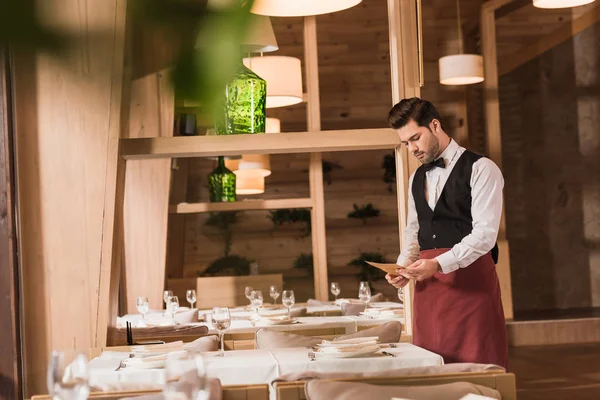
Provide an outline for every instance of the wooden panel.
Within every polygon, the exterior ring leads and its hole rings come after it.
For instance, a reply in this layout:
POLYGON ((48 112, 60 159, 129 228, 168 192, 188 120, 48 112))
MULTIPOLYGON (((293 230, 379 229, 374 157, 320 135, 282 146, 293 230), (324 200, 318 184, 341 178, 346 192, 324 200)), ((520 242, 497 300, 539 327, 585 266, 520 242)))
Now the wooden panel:
MULTIPOLYGON (((169 215, 168 220, 166 263, 167 278, 179 278, 183 277, 184 252, 185 234, 185 215, 169 215)), ((172 163, 171 188, 170 193, 169 204, 176 204, 187 201, 187 191, 188 187, 187 183, 188 177, 188 159, 174 159, 172 163)))
POLYGON ((65 32, 76 32, 80 39, 73 43, 60 61, 48 55, 15 52, 13 61, 14 69, 16 165, 19 196, 19 226, 22 275, 28 277, 23 282, 25 363, 27 386, 26 396, 46 391, 46 368, 51 349, 86 349, 99 345, 106 336, 111 257, 105 244, 113 239, 109 228, 113 217, 113 205, 107 203, 106 194, 114 188, 116 171, 114 160, 120 128, 121 95, 124 51, 125 1, 108 2, 93 0, 78 4, 65 0, 38 1, 36 13, 44 25, 55 27, 65 32), (105 32, 106 41, 91 40, 98 32, 105 32))
POLYGON ((509 346, 513 347, 522 346, 545 346, 584 343, 596 343, 600 342, 600 318, 582 318, 578 319, 566 319, 531 321, 513 321, 508 323, 507 327, 509 346))
POLYGON ((301 208, 311 208, 313 204, 310 198, 305 199, 291 199, 269 200, 251 200, 226 203, 180 203, 176 205, 170 206, 169 211, 171 213, 183 214, 190 213, 217 212, 231 211, 266 210, 301 208))
POLYGON ((498 67, 498 72, 499 76, 506 74, 563 42, 591 26, 600 21, 600 6, 596 5, 591 9, 581 16, 574 20, 564 23, 561 27, 542 37, 535 42, 525 47, 518 50, 514 54, 501 59, 502 61, 498 67))
MULTIPOLYGON (((484 70, 485 78, 484 85, 486 136, 487 156, 502 170, 502 159, 500 113, 498 93, 498 78, 496 44, 496 30, 495 19, 493 10, 482 9, 481 18, 481 35, 484 64, 484 70)), ((506 239, 506 229, 505 214, 503 211, 499 230, 498 239, 501 252, 499 262, 496 268, 500 282, 505 319, 513 319, 513 307, 510 274, 510 264, 508 246, 506 239)))
MULTIPOLYGON (((230 307, 244 305, 248 305, 249 301, 245 298, 244 290, 246 286, 250 286, 257 290, 261 290, 265 299, 268 299, 269 287, 273 284, 281 289, 283 282, 282 274, 271 274, 269 275, 242 276, 205 277, 196 279, 197 308, 211 308, 217 306, 226 306, 230 307)), ((174 292, 185 293, 184 291, 192 288, 185 286, 189 284, 189 280, 185 279, 172 279, 167 282, 168 289, 174 292)))
POLYGON ((21 350, 20 335, 20 310, 15 214, 14 158, 13 151, 12 104, 7 52, 5 48, 0 48, 0 291, 3 295, 0 304, 0 335, 3 339, 0 345, 0 374, 4 382, 0 385, 0 398, 13 399, 22 398, 21 350))
POLYGON ((158 158, 181 157, 206 157, 219 155, 226 156, 245 154, 265 154, 319 152, 382 149, 394 148, 399 145, 399 139, 392 129, 373 129, 371 130, 353 130, 285 133, 268 135, 248 135, 206 136, 162 138, 123 139, 121 145, 121 153, 124 158, 129 160, 158 158))
MULTIPOLYGON (((151 308, 162 308, 162 292, 164 288, 166 253, 168 209, 171 163, 169 159, 158 160, 131 160, 127 162, 125 182, 124 217, 124 275, 126 312, 131 313, 136 311, 135 303, 138 296, 148 297, 151 308)), ((173 135, 174 103, 174 96, 168 81, 166 72, 158 72, 136 80, 132 83, 129 122, 129 138, 150 137, 169 137, 173 135)))

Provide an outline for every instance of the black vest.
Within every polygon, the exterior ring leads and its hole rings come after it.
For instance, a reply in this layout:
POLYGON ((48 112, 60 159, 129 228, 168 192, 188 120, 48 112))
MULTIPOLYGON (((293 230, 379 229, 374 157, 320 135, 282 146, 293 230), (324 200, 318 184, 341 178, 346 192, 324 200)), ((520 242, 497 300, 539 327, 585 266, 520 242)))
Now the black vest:
MULTIPOLYGON (((451 248, 472 232, 471 195, 470 183, 473 164, 483 156, 466 150, 460 157, 449 175, 435 207, 432 211, 425 198, 425 170, 423 165, 418 168, 413 179, 412 190, 419 224, 418 241, 421 250, 426 250, 440 248, 451 248)), ((498 248, 497 243, 491 251, 494 264, 498 259, 498 248)))

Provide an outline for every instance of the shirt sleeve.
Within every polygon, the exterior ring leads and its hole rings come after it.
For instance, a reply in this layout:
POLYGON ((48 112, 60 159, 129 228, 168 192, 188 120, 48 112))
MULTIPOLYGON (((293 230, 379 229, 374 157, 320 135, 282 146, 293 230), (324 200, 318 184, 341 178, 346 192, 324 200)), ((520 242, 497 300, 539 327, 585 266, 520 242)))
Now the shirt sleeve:
POLYGON ((471 189, 472 201, 471 205, 472 223, 472 232, 466 236, 450 250, 436 258, 441 268, 443 273, 449 273, 461 268, 465 268, 492 249, 496 243, 502 212, 502 193, 504 182, 501 171, 494 162, 486 158, 481 158, 473 164, 471 180, 471 189))
POLYGON ((418 242, 418 235, 419 227, 414 198, 412 192, 412 184, 414 177, 414 172, 409 179, 408 192, 408 205, 406 226, 403 233, 401 253, 397 259, 397 265, 406 267, 419 259, 420 248, 418 242))

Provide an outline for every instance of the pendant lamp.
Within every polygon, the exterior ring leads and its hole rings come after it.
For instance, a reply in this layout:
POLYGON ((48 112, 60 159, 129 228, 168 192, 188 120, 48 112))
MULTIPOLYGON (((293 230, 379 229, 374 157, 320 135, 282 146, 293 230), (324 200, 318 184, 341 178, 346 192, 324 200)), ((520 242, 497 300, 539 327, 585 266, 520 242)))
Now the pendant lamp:
POLYGON ((336 12, 350 8, 359 4, 363 0, 255 0, 252 7, 251 12, 257 14, 262 15, 282 17, 292 17, 317 15, 336 12))
POLYGON ((272 108, 288 106, 300 103, 303 99, 301 62, 298 58, 283 56, 264 56, 256 57, 244 58, 243 64, 267 82, 267 91, 266 108, 272 108))
MULTIPOLYGON (((250 155, 243 155, 241 160, 225 160, 225 166, 230 170, 237 174, 240 171, 255 171, 264 177, 271 175, 270 160, 270 154, 252 154, 250 155)), ((276 118, 266 118, 266 133, 280 133, 280 120, 276 118)))
POLYGON ((241 195, 253 195, 260 194, 264 193, 265 183, 265 178, 258 172, 250 170, 239 170, 235 172, 236 178, 236 194, 241 195))
POLYGON ((475 54, 463 54, 463 42, 459 0, 456 1, 458 29, 458 34, 459 54, 446 56, 439 59, 439 75, 440 83, 444 85, 465 85, 479 83, 484 81, 483 57, 475 54))
POLYGON ((596 0, 533 0, 533 5, 538 8, 549 9, 569 8, 576 7, 584 5, 589 4, 596 0))

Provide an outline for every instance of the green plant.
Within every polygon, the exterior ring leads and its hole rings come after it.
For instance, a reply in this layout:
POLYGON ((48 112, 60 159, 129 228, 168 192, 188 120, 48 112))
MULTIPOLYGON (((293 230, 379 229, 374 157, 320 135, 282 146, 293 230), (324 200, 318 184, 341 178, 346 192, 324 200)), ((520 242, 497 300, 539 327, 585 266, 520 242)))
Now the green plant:
POLYGON ((314 272, 313 255, 312 253, 301 253, 296 259, 293 264, 293 268, 300 269, 306 269, 309 273, 310 276, 313 276, 314 272))
POLYGON ((376 281, 384 278, 386 273, 379 269, 367 264, 365 261, 369 261, 379 263, 386 263, 386 261, 381 253, 364 252, 360 254, 360 256, 354 259, 347 265, 360 267, 360 271, 358 275, 361 281, 376 281))
POLYGON ((278 210, 270 211, 269 217, 273 223, 276 228, 283 225, 285 223, 291 224, 299 222, 303 223, 305 227, 305 231, 303 237, 309 236, 311 233, 311 213, 309 209, 280 209, 278 210))
MULTIPOLYGON (((209 115, 218 109, 219 98, 226 84, 236 72, 236 66, 241 57, 239 44, 246 34, 253 0, 243 0, 229 3, 229 7, 209 8, 206 1, 168 0, 130 0, 118 4, 116 13, 120 13, 119 7, 127 7, 127 24, 136 27, 146 36, 170 44, 168 53, 156 58, 161 70, 167 65, 171 67, 170 79, 178 97, 199 101, 209 115)), ((44 12, 43 2, 23 1, 6 1, 0 7, 0 44, 11 47, 11 51, 44 51, 59 60, 69 58, 81 43, 92 44, 94 49, 110 48, 116 39, 114 28, 73 30, 58 17, 47 21, 40 17, 44 12)), ((90 4, 90 13, 97 12, 98 8, 90 4)))
POLYGON ((219 229, 223 237, 224 245, 224 257, 229 256, 231 250, 232 236, 232 230, 231 225, 235 224, 238 220, 238 212, 234 211, 230 211, 226 212, 217 212, 211 213, 208 219, 206 220, 205 225, 214 227, 219 229))
POLYGON ((253 261, 237 255, 228 255, 215 260, 214 260, 204 272, 197 274, 200 276, 244 276, 250 274, 250 265, 253 261))
POLYGON ((393 191, 393 186, 396 182, 396 169, 395 156, 392 154, 386 154, 383 159, 382 167, 384 171, 383 181, 388 184, 388 190, 391 194, 393 191))
POLYGON ((356 203, 353 206, 355 211, 348 213, 347 217, 354 219, 361 219, 365 225, 368 219, 378 217, 380 214, 380 210, 376 208, 370 203, 358 207, 356 203))
POLYGON ((331 172, 336 169, 344 169, 341 165, 331 162, 324 160, 322 162, 322 169, 324 181, 329 185, 333 182, 332 181, 331 172))

